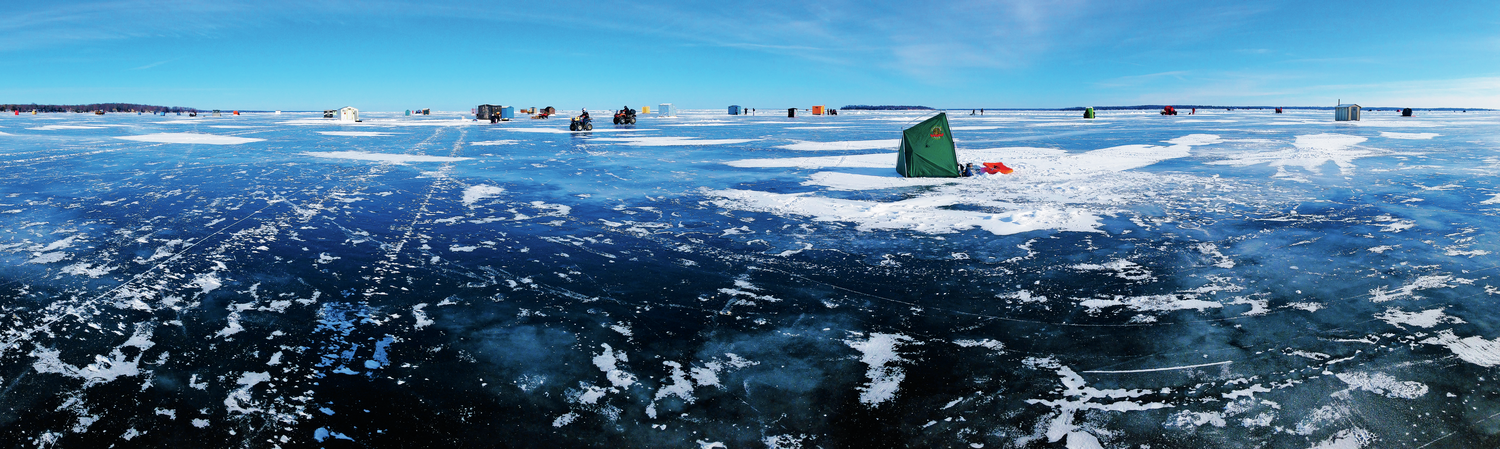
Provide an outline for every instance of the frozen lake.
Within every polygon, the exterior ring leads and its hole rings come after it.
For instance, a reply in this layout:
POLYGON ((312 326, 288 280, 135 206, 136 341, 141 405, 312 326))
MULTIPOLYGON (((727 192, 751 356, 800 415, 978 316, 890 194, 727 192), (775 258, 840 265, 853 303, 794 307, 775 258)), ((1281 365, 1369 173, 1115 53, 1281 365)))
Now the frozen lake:
POLYGON ((903 179, 894 174, 896 138, 923 114, 847 112, 838 116, 728 116, 718 110, 642 117, 637 126, 615 127, 601 111, 594 132, 568 133, 565 118, 489 124, 448 112, 424 118, 366 112, 363 123, 337 123, 314 113, 217 117, 55 114, 0 117, 0 402, 0 445, 7 447, 489 447, 1330 447, 1495 447, 1500 441, 1500 319, 1496 318, 1500 197, 1500 114, 1366 111, 1363 122, 1332 122, 1332 112, 1209 111, 1179 116, 1107 111, 1093 121, 1071 112, 998 112, 950 115, 961 162, 1005 162, 1015 173, 952 179, 903 179))

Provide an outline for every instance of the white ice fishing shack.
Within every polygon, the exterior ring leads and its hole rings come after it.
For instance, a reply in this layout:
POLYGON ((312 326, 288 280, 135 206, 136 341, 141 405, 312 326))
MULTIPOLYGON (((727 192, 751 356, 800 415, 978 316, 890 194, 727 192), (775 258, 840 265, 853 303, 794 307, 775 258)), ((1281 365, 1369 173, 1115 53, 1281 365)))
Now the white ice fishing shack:
POLYGON ((358 111, 356 108, 350 107, 344 107, 339 110, 339 120, 347 122, 359 122, 358 111))

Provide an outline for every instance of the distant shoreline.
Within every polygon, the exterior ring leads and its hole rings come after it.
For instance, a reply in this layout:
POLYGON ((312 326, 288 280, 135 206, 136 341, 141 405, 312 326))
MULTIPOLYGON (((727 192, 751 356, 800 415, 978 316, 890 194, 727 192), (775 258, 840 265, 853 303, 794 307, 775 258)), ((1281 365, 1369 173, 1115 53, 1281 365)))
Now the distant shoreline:
POLYGON ((79 104, 33 104, 0 104, 0 111, 6 111, 11 112, 16 111, 27 112, 34 111, 52 113, 90 113, 96 111, 103 111, 109 113, 147 112, 166 112, 170 113, 185 112, 202 112, 198 109, 189 107, 151 105, 127 103, 101 103, 79 104))

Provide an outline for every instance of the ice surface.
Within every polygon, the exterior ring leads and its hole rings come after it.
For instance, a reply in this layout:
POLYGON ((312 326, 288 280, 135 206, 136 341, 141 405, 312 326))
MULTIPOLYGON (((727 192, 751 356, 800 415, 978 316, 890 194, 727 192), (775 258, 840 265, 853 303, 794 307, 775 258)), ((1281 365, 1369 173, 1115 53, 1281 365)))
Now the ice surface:
POLYGON ((1358 123, 1332 122, 1330 112, 1239 110, 1173 117, 1113 111, 1087 122, 1072 112, 998 112, 951 115, 961 162, 1004 162, 1013 174, 906 179, 893 172, 898 132, 922 113, 849 111, 836 117, 725 116, 721 111, 684 111, 669 119, 643 113, 640 124, 569 133, 566 119, 487 124, 455 112, 420 118, 369 111, 358 124, 299 113, 168 119, 123 114, 0 116, 1 231, 0 334, 0 445, 7 447, 492 446, 502 441, 549 447, 1495 447, 1500 339, 1493 313, 1500 192, 1495 113, 1433 113, 1407 119, 1379 110, 1358 123))

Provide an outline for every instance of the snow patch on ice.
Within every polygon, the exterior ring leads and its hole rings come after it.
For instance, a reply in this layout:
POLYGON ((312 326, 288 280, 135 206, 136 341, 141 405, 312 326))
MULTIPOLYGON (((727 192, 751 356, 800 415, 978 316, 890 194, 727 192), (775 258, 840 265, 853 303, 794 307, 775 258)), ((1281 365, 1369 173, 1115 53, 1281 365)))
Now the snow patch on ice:
POLYGON ((834 156, 778 158, 752 159, 745 159, 730 161, 724 164, 736 167, 773 168, 778 167, 790 167, 811 169, 840 167, 847 168, 893 168, 895 163, 895 155, 891 151, 884 153, 834 156))
POLYGON ((486 185, 474 185, 465 189, 462 200, 463 205, 472 207, 477 202, 484 199, 497 196, 503 193, 504 189, 498 186, 486 185))
POLYGON ((1078 264, 1070 266, 1072 269, 1084 271, 1103 271, 1110 272, 1113 276, 1128 280, 1140 281, 1153 279, 1151 272, 1145 268, 1131 261, 1123 259, 1118 259, 1102 264, 1078 264))
POLYGON ((146 350, 155 345, 151 340, 154 328, 148 325, 137 325, 135 331, 127 341, 112 349, 108 355, 94 355, 94 363, 81 367, 76 367, 60 360, 61 351, 38 346, 30 354, 35 360, 32 366, 38 373, 54 373, 85 380, 84 388, 110 382, 120 377, 140 376, 139 362, 146 350), (127 357, 121 349, 129 347, 137 349, 133 359, 127 357))
POLYGON ((861 353, 860 361, 868 366, 866 376, 869 380, 859 388, 860 393, 860 402, 875 407, 894 398, 906 373, 898 364, 909 362, 896 353, 901 345, 918 344, 910 337, 898 334, 873 333, 865 340, 856 339, 844 340, 844 343, 861 353))
POLYGON ((216 273, 203 273, 195 274, 194 279, 188 286, 200 288, 202 293, 206 294, 222 286, 222 282, 216 273))
POLYGON ((1427 310, 1420 312, 1405 312, 1398 308, 1390 308, 1385 312, 1374 317, 1397 327, 1404 325, 1415 326, 1425 328, 1431 328, 1443 323, 1449 323, 1456 324, 1465 323, 1462 319, 1444 314, 1445 308, 1439 308, 1427 310))
POLYGON ((797 194, 785 194, 745 190, 707 190, 706 194, 723 198, 711 201, 720 207, 783 214, 809 216, 818 221, 842 221, 858 223, 861 231, 904 229, 933 234, 952 233, 979 228, 997 235, 1008 235, 1037 230, 1056 230, 1082 232, 1099 232, 1100 217, 1086 210, 1074 208, 1039 208, 990 213, 947 209, 941 208, 963 201, 961 197, 921 197, 893 202, 885 202, 829 198, 797 194))
POLYGON ((565 129, 553 128, 525 127, 527 128, 501 128, 507 131, 526 133, 570 134, 583 132, 596 133, 621 132, 653 131, 652 129, 644 128, 597 128, 591 131, 582 131, 576 132, 565 129))
POLYGON ((26 128, 30 130, 73 130, 96 129, 103 129, 107 127, 101 126, 75 125, 45 125, 43 126, 26 128))
POLYGON ((1201 412, 1183 411, 1171 415, 1167 424, 1169 426, 1181 428, 1192 428, 1199 427, 1206 424, 1221 428, 1226 426, 1227 424, 1223 417, 1221 412, 1201 412))
POLYGON ((1198 299, 1196 295, 1188 294, 1164 294, 1162 295, 1146 295, 1129 297, 1119 296, 1112 298, 1094 298, 1081 301, 1080 305, 1089 309, 1094 312, 1107 307, 1125 306, 1136 311, 1146 311, 1159 312, 1181 310, 1193 310, 1202 311, 1212 308, 1223 308, 1223 303, 1198 299))
POLYGON ((1375 440, 1374 435, 1364 429, 1356 428, 1341 430, 1333 436, 1312 446, 1310 449, 1360 449, 1365 447, 1375 440))
POLYGON ((430 325, 436 323, 431 319, 430 319, 423 309, 429 305, 426 303, 421 303, 413 306, 413 316, 415 320, 414 328, 418 329, 422 329, 430 325))
POLYGON ((398 133, 365 131, 322 131, 318 134, 333 136, 358 137, 381 137, 394 135, 398 133))
POLYGON ((30 259, 25 262, 29 264, 47 264, 62 261, 72 256, 66 252, 56 251, 58 252, 41 253, 37 253, 30 259))
POLYGON ((193 144, 226 145, 234 145, 262 141, 266 139, 227 136, 197 133, 157 133, 144 135, 114 137, 118 139, 145 142, 162 143, 193 144))
POLYGON ((1412 133, 1386 132, 1382 131, 1381 136, 1385 138, 1415 140, 1429 140, 1440 135, 1436 133, 1412 133))
MULTIPOLYGON (((820 142, 808 141, 800 141, 792 144, 777 146, 777 148, 799 151, 825 151, 848 150, 888 149, 895 151, 900 144, 900 139, 878 139, 876 140, 846 141, 820 142)), ((887 166, 894 166, 894 161, 887 153, 887 166)))
POLYGON ((603 351, 592 359, 593 364, 605 373, 606 377, 612 385, 618 388, 626 388, 634 384, 636 380, 635 376, 618 368, 616 363, 627 362, 628 360, 624 351, 614 351, 609 344, 605 344, 601 344, 603 351))
POLYGON ((402 154, 374 153, 359 151, 338 151, 336 152, 302 152, 301 155, 323 158, 346 159, 382 162, 397 164, 402 164, 410 162, 453 162, 464 161, 473 159, 466 157, 455 157, 402 154))
POLYGON ((1070 368, 1063 366, 1056 369, 1064 389, 1058 393, 1062 396, 1056 400, 1034 399, 1025 400, 1029 404, 1037 404, 1049 406, 1056 411, 1048 425, 1046 435, 1049 441, 1055 443, 1067 437, 1071 446, 1075 438, 1091 441, 1097 447, 1098 442, 1093 436, 1083 432, 1080 427, 1073 422, 1078 411, 1089 410, 1118 411, 1116 412, 1151 410, 1172 407, 1168 404, 1160 402, 1139 402, 1132 400, 1119 400, 1107 403, 1095 401, 1103 399, 1132 399, 1158 393, 1154 390, 1106 389, 1102 390, 1086 386, 1085 380, 1070 368))
POLYGON ((117 266, 95 266, 89 263, 81 262, 63 267, 60 271, 64 273, 79 276, 87 276, 90 278, 97 278, 106 274, 118 268, 117 266))
POLYGON ((1352 160, 1383 154, 1379 151, 1368 149, 1350 149, 1354 146, 1367 140, 1365 137, 1326 133, 1322 134, 1297 136, 1292 149, 1246 154, 1224 160, 1207 162, 1207 164, 1241 166, 1267 164, 1271 167, 1299 167, 1309 172, 1321 173, 1321 165, 1331 162, 1339 167, 1342 175, 1350 175, 1355 166, 1352 160))
POLYGON ((263 382, 270 381, 271 378, 268 372, 243 372, 236 383, 242 386, 233 392, 223 401, 229 414, 238 413, 247 414, 262 411, 262 409, 255 407, 246 407, 249 405, 254 405, 250 397, 250 390, 257 384, 263 382))
POLYGON ((1388 215, 1381 215, 1371 220, 1382 224, 1378 224, 1383 232, 1397 233, 1413 228, 1417 225, 1414 221, 1401 219, 1388 215))
POLYGON ((1415 399, 1426 394, 1430 388, 1423 383, 1412 381, 1400 381, 1391 376, 1381 373, 1372 373, 1356 372, 1352 373, 1340 373, 1335 376, 1353 389, 1362 390, 1392 398, 1407 399, 1415 399))
POLYGON ((589 141, 616 142, 631 146, 681 146, 704 145, 720 145, 737 144, 755 141, 760 139, 705 139, 690 137, 626 137, 624 138, 594 138, 589 141))
POLYGON ((1485 367, 1492 367, 1500 365, 1500 338, 1492 340, 1487 340, 1479 336, 1474 336, 1459 338, 1450 330, 1445 329, 1438 332, 1437 337, 1431 337, 1421 341, 1421 343, 1444 346, 1461 359, 1468 362, 1485 367))
POLYGON ((659 401, 668 397, 675 396, 690 404, 695 402, 696 398, 692 395, 693 391, 693 382, 689 380, 686 372, 684 372, 680 363, 671 361, 664 361, 663 364, 670 368, 670 372, 668 376, 672 383, 668 385, 663 385, 654 396, 654 400, 659 401))
POLYGON ((1441 288, 1452 288, 1459 284, 1472 284, 1473 280, 1458 278, 1448 275, 1430 275, 1421 277, 1407 284, 1395 289, 1389 289, 1382 287, 1370 290, 1371 300, 1377 303, 1400 299, 1421 299, 1421 296, 1416 295, 1416 291, 1441 288))
POLYGON ((959 339, 952 342, 961 347, 969 348, 974 347, 981 347, 986 348, 992 351, 996 354, 1005 354, 1004 345, 1002 342, 990 339, 973 340, 971 339, 959 339))

